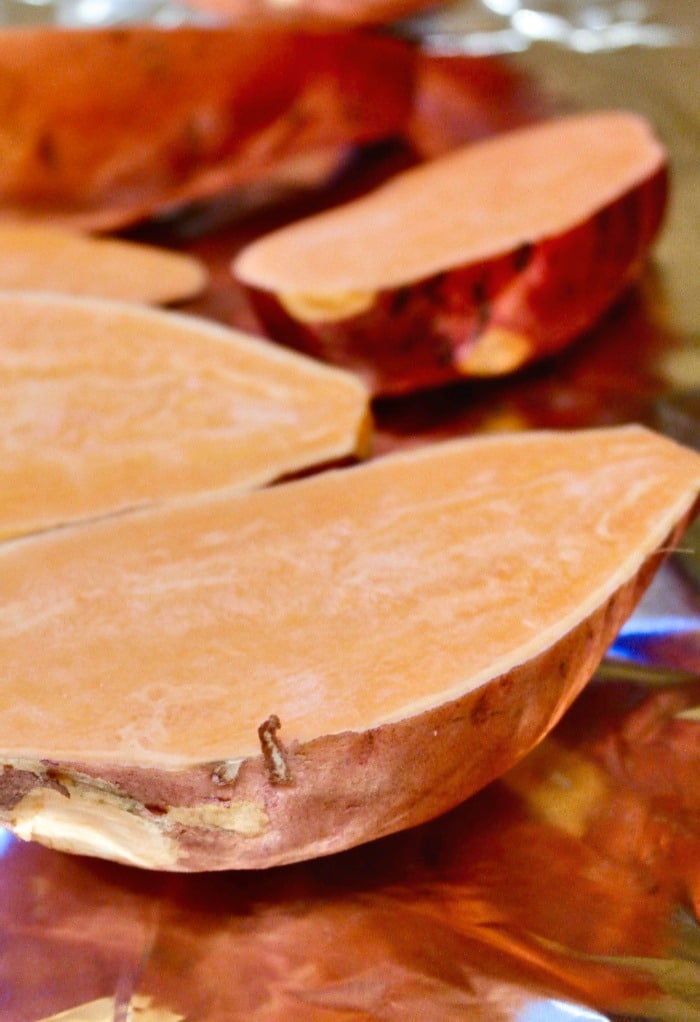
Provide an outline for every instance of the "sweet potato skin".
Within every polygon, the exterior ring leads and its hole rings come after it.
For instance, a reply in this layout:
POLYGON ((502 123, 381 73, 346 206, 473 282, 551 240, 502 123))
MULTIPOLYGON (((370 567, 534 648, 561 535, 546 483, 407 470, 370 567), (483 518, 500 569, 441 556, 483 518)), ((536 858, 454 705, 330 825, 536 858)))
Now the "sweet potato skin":
POLYGON ((649 178, 598 211, 594 216, 557 237, 539 239, 480 264, 457 267, 396 289, 378 291, 370 308, 353 316, 325 321, 296 318, 278 295, 251 285, 245 286, 253 308, 268 335, 307 353, 357 372, 375 395, 400 394, 448 383, 460 378, 500 375, 557 352, 597 323, 635 277, 663 223, 668 197, 669 173, 666 164, 649 178))
MULTIPOLYGON (((669 178, 667 166, 663 166, 649 179, 600 210, 589 222, 576 226, 559 238, 545 240, 539 245, 514 287, 496 300, 489 325, 523 333, 533 345, 533 357, 555 351, 593 325, 613 303, 638 272, 662 225, 667 203, 669 178)), ((459 363, 465 356, 467 370, 469 365, 469 345, 456 355, 459 363)))
POLYGON ((411 111, 415 59, 410 48, 397 40, 346 31, 289 29, 277 26, 161 29, 150 25, 111 29, 34 29, 0 32, 0 150, 0 220, 47 220, 92 230, 110 230, 228 189, 275 178, 291 161, 400 133, 411 111))
POLYGON ((178 771, 78 762, 19 765, 0 774, 0 819, 14 826, 25 799, 42 789, 60 806, 63 799, 78 806, 86 799, 115 798, 138 847, 141 828, 145 847, 153 846, 153 834, 158 834, 158 859, 135 864, 177 872, 264 868, 326 855, 431 819, 460 802, 515 764, 554 726, 590 678, 618 630, 637 604, 660 564, 683 533, 695 509, 678 523, 667 540, 643 562, 642 568, 594 612, 540 654, 460 698, 411 717, 366 731, 327 735, 303 744, 275 735, 285 767, 283 776, 271 769, 269 757, 263 753, 236 763, 208 763, 178 771), (405 747, 412 748, 414 769, 406 770, 405 747), (225 823, 227 811, 235 822, 225 823))

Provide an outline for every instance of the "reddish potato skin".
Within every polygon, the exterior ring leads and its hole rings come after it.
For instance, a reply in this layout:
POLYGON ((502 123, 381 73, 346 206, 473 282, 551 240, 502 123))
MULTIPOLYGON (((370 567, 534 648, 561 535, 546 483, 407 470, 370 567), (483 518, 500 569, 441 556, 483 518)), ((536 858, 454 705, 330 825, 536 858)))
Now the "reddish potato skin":
POLYGON ((371 308, 342 320, 303 322, 290 315, 275 294, 249 285, 246 289, 252 305, 267 335, 315 357, 358 372, 375 395, 406 393, 472 376, 500 375, 558 351, 597 322, 634 278, 663 222, 668 196, 668 168, 664 165, 649 178, 598 211, 593 217, 556 237, 534 241, 484 263, 454 268, 397 289, 379 291, 371 308), (519 339, 517 354, 503 364, 498 357, 499 338, 494 340, 495 355, 473 359, 478 344, 492 330, 508 332, 519 339))
POLYGON ((455 378, 454 358, 456 347, 464 338, 475 336, 487 321, 492 303, 516 277, 522 260, 530 260, 530 249, 524 249, 474 267, 466 267, 437 274, 407 286, 379 292, 370 309, 345 319, 327 322, 302 322, 292 316, 272 293, 248 286, 247 291, 253 306, 269 337, 325 361, 340 365, 359 374, 374 394, 409 391, 443 383, 455 378))
POLYGON ((315 154, 346 153, 353 147, 402 134, 411 115, 415 80, 415 53, 398 39, 338 29, 309 29, 280 25, 227 26, 215 29, 188 26, 164 30, 156 26, 134 25, 108 29, 28 29, 0 32, 0 108, 10 112, 0 124, 3 160, 0 164, 0 220, 50 222, 98 232, 116 229, 218 194, 287 179, 300 159, 307 161, 315 154))
POLYGON ((86 788, 104 789, 106 785, 132 802, 129 812, 151 822, 164 821, 170 807, 194 808, 245 802, 263 808, 270 823, 259 834, 244 836, 220 827, 168 824, 168 832, 178 851, 177 861, 161 867, 176 872, 265 868, 327 855, 429 820, 458 804, 518 762, 557 722, 588 681, 621 626, 633 610, 663 560, 683 534, 696 509, 682 519, 665 542, 643 562, 640 570, 589 616, 538 655, 461 697, 413 716, 366 731, 327 735, 301 745, 287 735, 284 752, 290 775, 285 784, 273 777, 264 754, 244 760, 233 781, 222 781, 216 764, 208 763, 177 771, 77 762, 45 763, 43 776, 26 771, 6 771, 0 778, 0 809, 9 811, 34 787, 60 788, 76 778, 86 788), (413 769, 407 769, 406 747, 411 749, 413 769))
POLYGON ((562 345, 594 324, 635 276, 662 224, 667 204, 669 179, 666 166, 645 182, 602 209, 588 222, 580 225, 558 238, 541 242, 517 285, 515 294, 496 302, 490 324, 521 331, 531 338, 537 354, 545 354, 558 350, 562 345))

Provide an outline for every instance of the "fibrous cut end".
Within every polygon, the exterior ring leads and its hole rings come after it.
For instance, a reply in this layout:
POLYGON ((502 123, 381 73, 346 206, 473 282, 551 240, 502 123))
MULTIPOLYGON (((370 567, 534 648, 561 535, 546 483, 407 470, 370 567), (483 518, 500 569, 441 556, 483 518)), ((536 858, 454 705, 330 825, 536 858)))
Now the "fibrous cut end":
POLYGON ((402 392, 443 383, 462 376, 488 376, 509 372, 555 351, 593 325, 612 304, 638 270, 660 226, 666 202, 667 156, 645 119, 623 111, 607 111, 548 120, 473 143, 404 172, 360 199, 292 224, 253 241, 235 259, 232 272, 246 286, 262 322, 275 338, 360 373, 374 392, 402 392))
POLYGON ((638 426, 576 432, 495 435, 429 446, 234 497, 209 497, 35 536, 0 547, 0 674, 5 710, 0 720, 0 820, 24 838, 155 869, 186 870, 261 867, 322 855, 419 823, 453 806, 511 766, 550 729, 589 679, 627 615, 694 511, 700 488, 700 456, 638 426))
POLYGON ((238 491, 272 482, 280 477, 367 454, 371 430, 368 394, 354 377, 245 334, 189 316, 134 304, 36 293, 0 292, 0 493, 0 537, 5 538, 170 500, 185 500, 203 491, 238 491))

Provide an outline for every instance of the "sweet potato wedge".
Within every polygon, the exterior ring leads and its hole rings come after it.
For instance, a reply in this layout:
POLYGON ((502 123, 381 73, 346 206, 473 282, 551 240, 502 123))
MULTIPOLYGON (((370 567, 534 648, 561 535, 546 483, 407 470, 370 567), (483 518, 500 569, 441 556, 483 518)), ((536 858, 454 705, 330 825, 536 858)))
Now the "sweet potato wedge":
POLYGON ((345 459, 366 450, 368 439, 368 399, 364 387, 353 377, 244 334, 188 316, 125 303, 26 293, 0 293, 0 539, 165 500, 182 499, 204 490, 243 490, 313 466, 345 459))
POLYGON ((252 242, 234 259, 233 272, 248 289, 259 318, 273 337, 359 372, 376 393, 408 391, 462 377, 503 374, 556 351, 595 323, 623 290, 638 269, 661 224, 666 201, 667 163, 665 151, 642 117, 613 110, 553 119, 471 144, 401 174, 360 199, 290 225, 252 242))
POLYGON ((637 426, 598 430, 494 435, 433 445, 234 497, 210 497, 63 529, 0 546, 0 681, 4 708, 0 721, 0 820, 22 837, 144 867, 183 871, 267 866, 329 853, 434 817, 509 768, 551 728, 588 680, 617 631, 694 511, 700 489, 700 455, 637 426))
POLYGON ((95 238, 75 232, 35 225, 0 225, 0 290, 44 291, 155 304, 170 304, 196 296, 206 287, 207 271, 205 265, 197 258, 153 246, 116 238, 95 238))
POLYGON ((346 151, 350 146, 399 133, 410 113, 413 84, 413 56, 409 47, 396 40, 346 31, 290 31, 272 26, 162 29, 147 25, 115 29, 32 29, 0 32, 0 219, 48 219, 94 230, 116 228, 225 190, 276 179, 302 158, 307 166, 310 154, 346 151))

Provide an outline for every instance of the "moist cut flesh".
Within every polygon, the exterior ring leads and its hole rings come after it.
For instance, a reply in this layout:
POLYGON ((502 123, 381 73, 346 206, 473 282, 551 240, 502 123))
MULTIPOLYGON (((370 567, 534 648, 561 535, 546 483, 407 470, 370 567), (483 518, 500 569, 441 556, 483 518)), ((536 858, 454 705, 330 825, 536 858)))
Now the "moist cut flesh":
POLYGON ((493 436, 431 446, 234 497, 209 497, 42 534, 0 546, 0 675, 4 710, 0 720, 0 820, 25 838, 151 868, 179 870, 261 867, 326 854, 420 822, 448 809, 515 763, 551 728, 588 679, 692 513, 700 484, 700 456, 639 427, 493 436))
POLYGON ((0 539, 167 500, 184 499, 203 491, 247 489, 312 466, 347 459, 365 451, 370 430, 367 393, 355 378, 245 334, 191 317, 131 304, 51 295, 0 293, 0 539))

